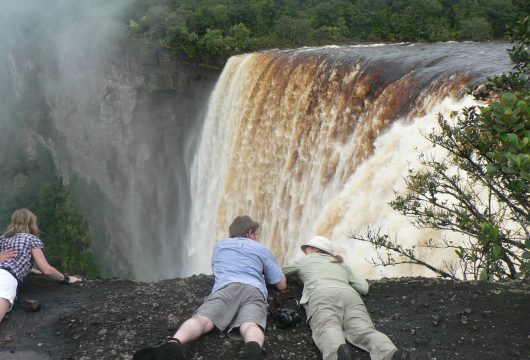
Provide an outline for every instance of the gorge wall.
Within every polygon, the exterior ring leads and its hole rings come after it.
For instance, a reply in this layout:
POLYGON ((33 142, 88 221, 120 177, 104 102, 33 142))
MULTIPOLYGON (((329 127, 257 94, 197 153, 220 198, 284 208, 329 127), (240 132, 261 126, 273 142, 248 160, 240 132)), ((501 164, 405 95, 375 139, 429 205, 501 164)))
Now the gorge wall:
POLYGON ((178 61, 161 49, 134 42, 124 33, 119 18, 127 1, 72 2, 57 0, 44 7, 40 2, 30 1, 22 4, 8 1, 2 15, 2 31, 0 53, 2 57, 2 89, 15 99, 12 113, 2 117, 3 122, 15 121, 24 122, 25 135, 27 157, 36 151, 38 145, 43 145, 51 152, 58 172, 65 184, 80 178, 83 186, 76 186, 81 207, 88 213, 93 249, 104 276, 116 276, 148 281, 177 276, 184 271, 186 257, 183 251, 184 233, 189 221, 190 194, 189 170, 197 136, 210 93, 219 75, 220 70, 203 68, 178 61))
MULTIPOLYGON (((61 135, 60 150, 55 151, 64 178, 69 179, 74 175, 95 184, 106 200, 100 208, 104 215, 105 238, 94 244, 96 253, 102 257, 105 271, 109 274, 148 281, 177 276, 186 270, 187 258, 182 249, 187 241, 184 236, 189 221, 190 195, 189 171, 196 144, 196 138, 211 90, 218 76, 218 72, 180 63, 162 51, 128 45, 99 58, 102 71, 100 77, 82 85, 83 91, 76 91, 76 84, 51 79, 54 89, 49 92, 54 114, 54 126, 61 135)), ((57 145, 55 141, 50 141, 51 148, 55 149, 57 145)))

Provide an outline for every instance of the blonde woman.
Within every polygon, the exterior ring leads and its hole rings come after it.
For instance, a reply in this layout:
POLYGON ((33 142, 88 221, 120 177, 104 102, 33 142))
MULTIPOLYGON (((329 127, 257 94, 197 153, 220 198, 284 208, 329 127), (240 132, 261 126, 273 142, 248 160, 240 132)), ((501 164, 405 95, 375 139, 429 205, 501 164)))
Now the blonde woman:
POLYGON ((397 349, 388 337, 375 329, 365 306, 360 296, 368 293, 369 286, 365 279, 358 276, 344 263, 341 256, 335 255, 330 241, 326 237, 316 236, 301 246, 305 256, 293 264, 282 268, 286 276, 295 275, 303 282, 304 286, 300 303, 304 305, 314 341, 321 352, 324 360, 353 360, 353 355, 345 342, 353 344, 359 348, 369 352, 371 360, 391 360, 397 349))
POLYGON ((75 283, 83 280, 79 277, 69 276, 60 272, 48 263, 43 252, 43 244, 39 237, 40 233, 37 223, 37 218, 29 209, 18 209, 12 214, 11 221, 5 233, 0 238, 0 323, 6 314, 12 308, 19 284, 21 284, 32 268, 32 261, 33 259, 41 272, 51 278, 66 284, 75 283))

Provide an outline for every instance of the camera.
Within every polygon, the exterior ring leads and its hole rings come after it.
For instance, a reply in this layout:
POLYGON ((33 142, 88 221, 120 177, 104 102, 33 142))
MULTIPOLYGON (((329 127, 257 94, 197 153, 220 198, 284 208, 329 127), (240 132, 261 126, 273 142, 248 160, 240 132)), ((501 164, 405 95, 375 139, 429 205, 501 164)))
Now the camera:
POLYGON ((294 326, 300 322, 300 316, 297 311, 292 309, 286 308, 281 308, 277 310, 277 311, 274 317, 274 321, 277 328, 285 328, 294 326))

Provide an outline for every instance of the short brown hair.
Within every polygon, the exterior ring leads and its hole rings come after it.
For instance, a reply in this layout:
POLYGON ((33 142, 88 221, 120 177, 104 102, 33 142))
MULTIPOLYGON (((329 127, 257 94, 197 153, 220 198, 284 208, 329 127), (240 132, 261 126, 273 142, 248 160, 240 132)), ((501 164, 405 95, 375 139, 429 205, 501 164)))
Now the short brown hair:
POLYGON ((249 231, 255 232, 260 227, 259 223, 255 221, 247 215, 237 216, 229 226, 229 238, 238 237, 247 237, 249 231))

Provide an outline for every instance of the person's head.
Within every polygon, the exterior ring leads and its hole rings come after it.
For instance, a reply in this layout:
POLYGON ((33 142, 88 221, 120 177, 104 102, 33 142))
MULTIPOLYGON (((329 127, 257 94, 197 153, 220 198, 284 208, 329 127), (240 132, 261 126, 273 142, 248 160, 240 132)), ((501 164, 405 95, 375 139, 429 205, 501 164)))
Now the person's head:
POLYGON ((336 260, 332 262, 342 263, 343 261, 342 256, 334 254, 333 247, 330 241, 326 237, 320 236, 315 236, 308 241, 304 242, 301 246, 301 248, 305 255, 308 255, 316 252, 326 254, 331 256, 336 260))
POLYGON ((6 231, 5 236, 12 236, 18 233, 28 233, 36 236, 40 236, 40 231, 37 224, 37 216, 29 210, 25 208, 16 210, 12 215, 11 222, 6 231))
POLYGON ((255 240, 255 236, 257 231, 259 227, 259 223, 255 221, 247 215, 237 216, 229 226, 229 238, 239 237, 243 237, 250 238, 254 237, 253 240, 255 240))

